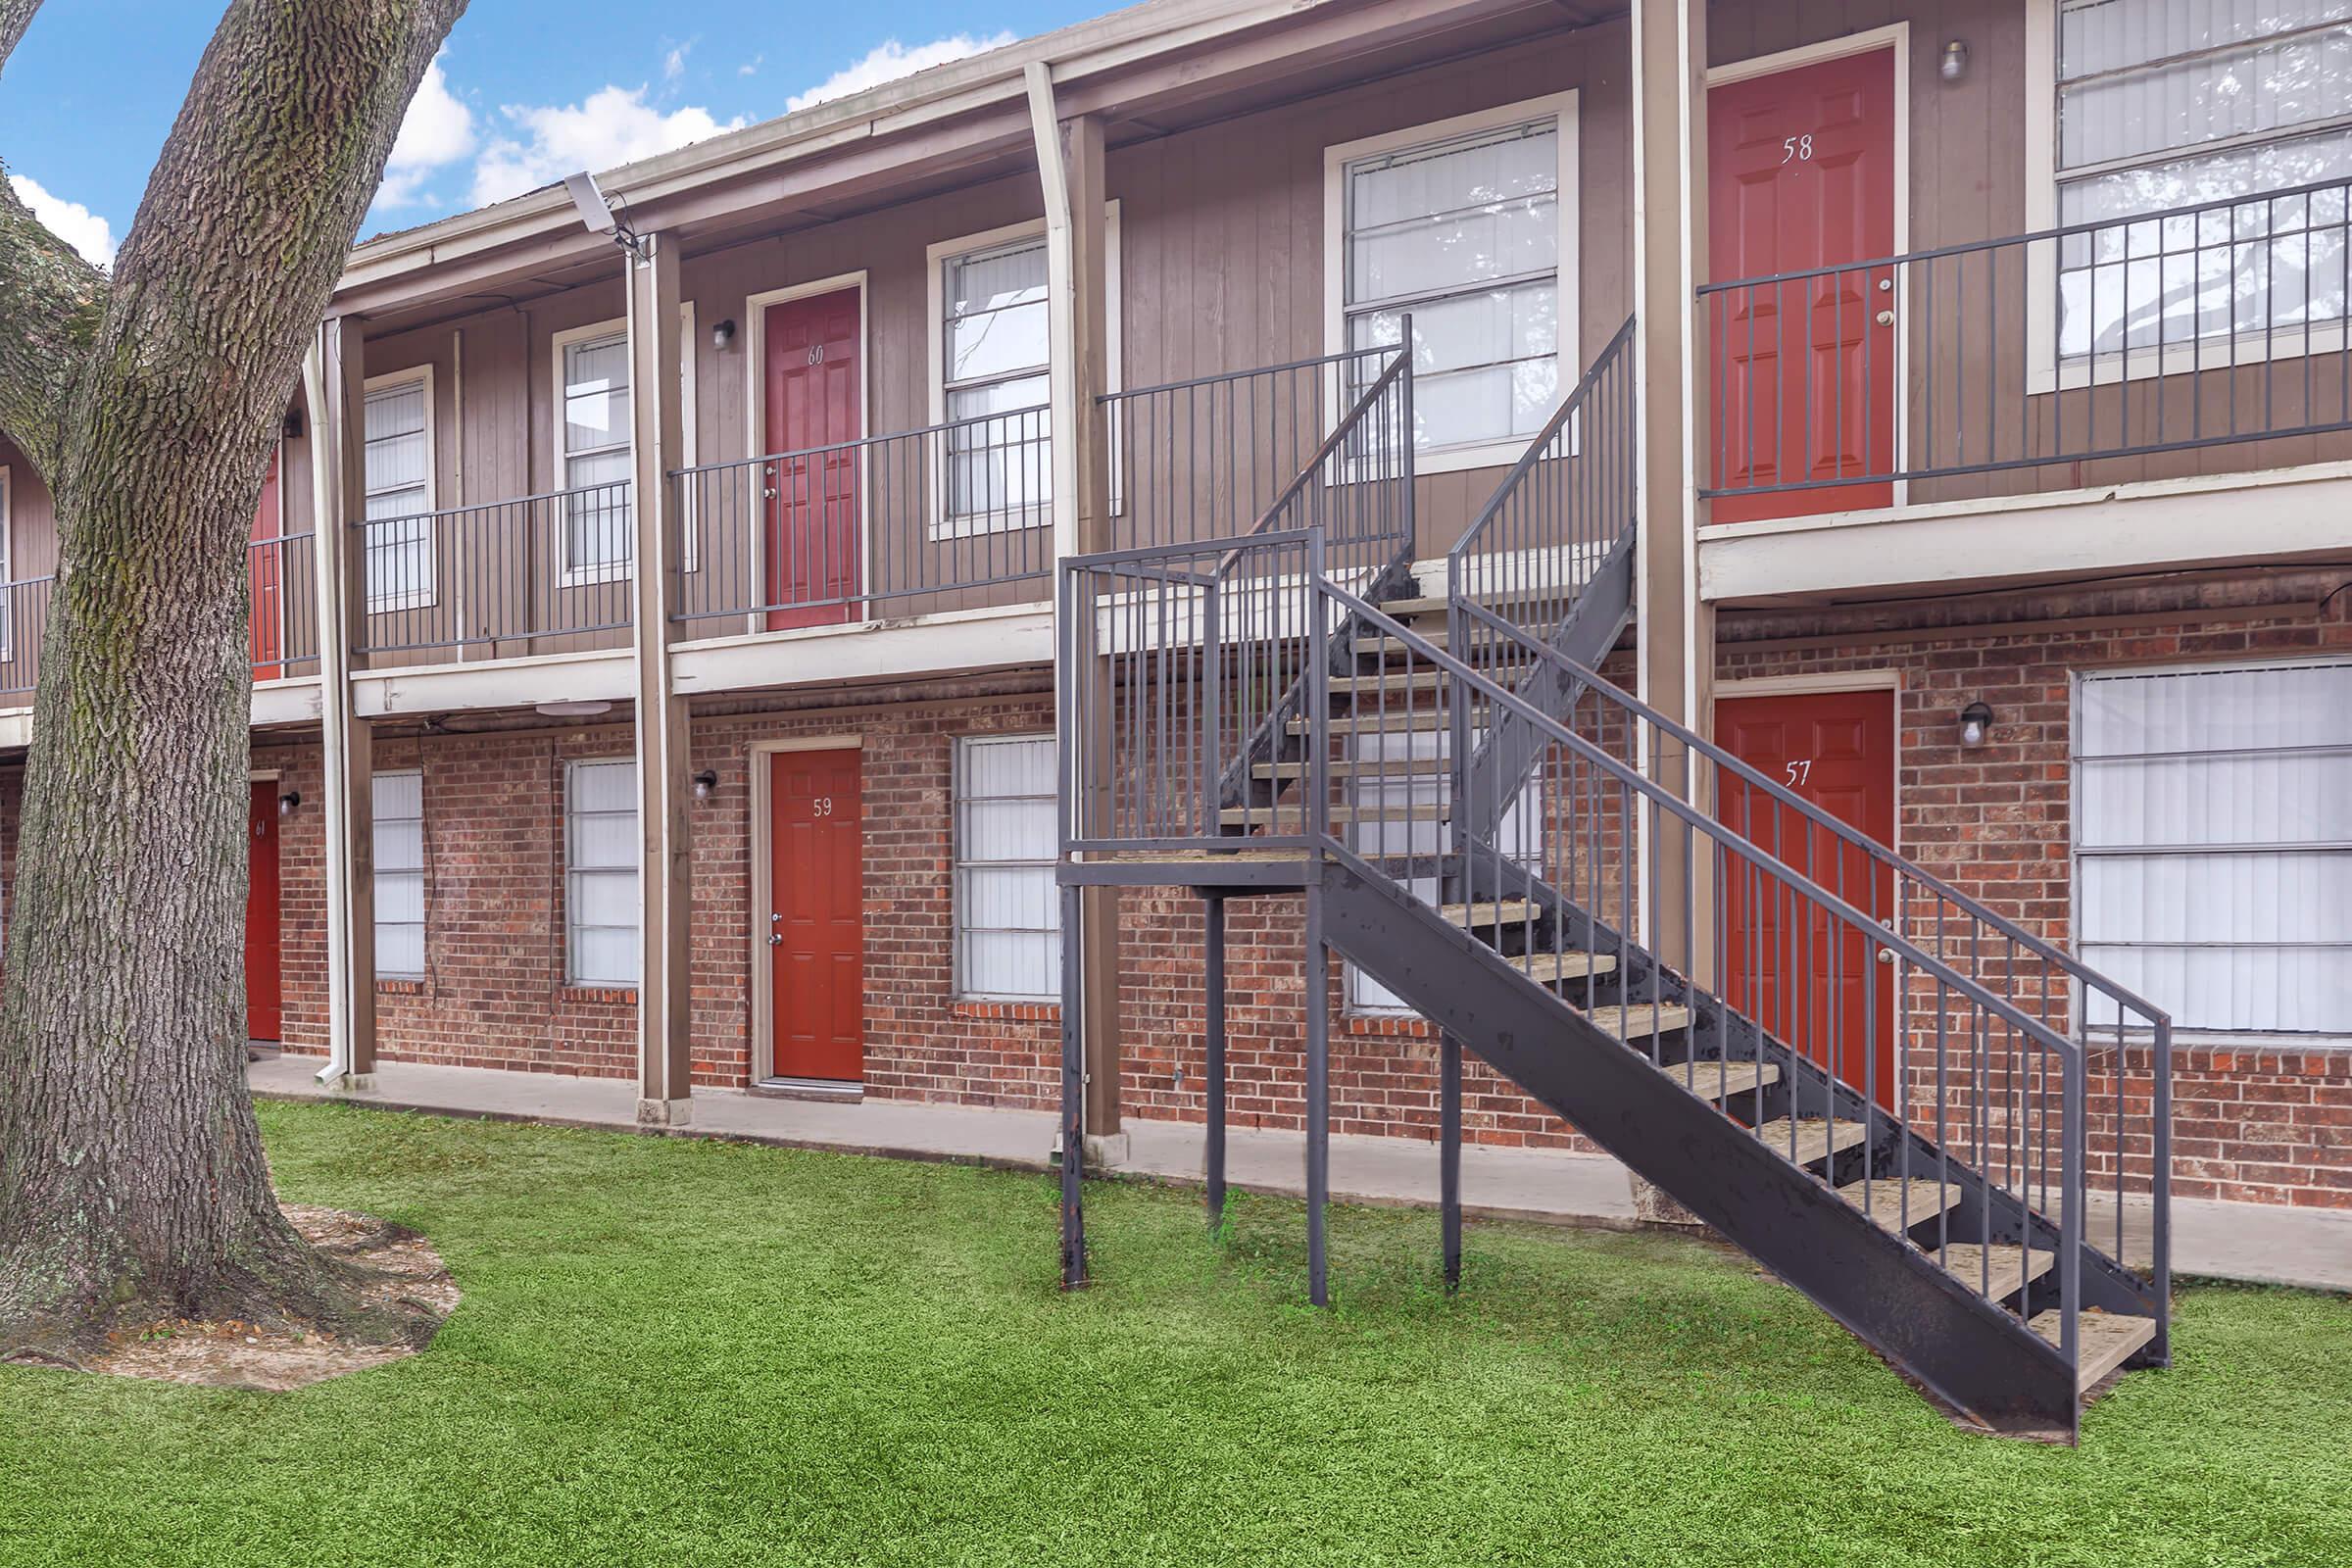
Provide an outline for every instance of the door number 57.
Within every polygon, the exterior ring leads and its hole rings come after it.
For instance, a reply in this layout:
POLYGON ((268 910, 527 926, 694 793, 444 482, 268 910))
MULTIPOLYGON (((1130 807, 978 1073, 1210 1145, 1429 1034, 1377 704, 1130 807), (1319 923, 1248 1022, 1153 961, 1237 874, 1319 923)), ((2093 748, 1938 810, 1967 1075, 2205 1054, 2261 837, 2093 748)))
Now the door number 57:
POLYGON ((1812 760, 1806 759, 1786 762, 1785 768, 1788 781, 1791 786, 1802 787, 1809 779, 1812 760))
POLYGON ((1811 161, 1814 155, 1813 137, 1809 133, 1784 138, 1783 166, 1791 161, 1811 161))

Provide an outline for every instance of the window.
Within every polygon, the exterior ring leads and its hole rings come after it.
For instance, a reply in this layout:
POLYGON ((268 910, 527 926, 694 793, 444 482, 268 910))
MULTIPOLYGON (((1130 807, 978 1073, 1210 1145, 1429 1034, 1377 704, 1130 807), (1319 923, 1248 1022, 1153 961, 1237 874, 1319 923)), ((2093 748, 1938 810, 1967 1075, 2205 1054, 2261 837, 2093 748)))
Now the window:
MULTIPOLYGON (((1049 256, 1043 223, 1031 222, 931 246, 935 370, 933 420, 953 426, 944 437, 939 482, 944 502, 934 537, 958 537, 1051 524, 1053 490, 1050 401, 1049 256)), ((1115 201, 1106 205, 1107 385, 1120 385, 1120 209, 1115 201)), ((1114 486, 1120 465, 1113 449, 1114 486)))
MULTIPOLYGON (((1460 467, 1505 461, 1548 418, 1562 385, 1562 355, 1574 348, 1574 200, 1562 172, 1575 170, 1574 94, 1328 149, 1327 166, 1335 238, 1330 259, 1334 350, 1362 351, 1399 344, 1406 313, 1412 316, 1416 447, 1452 458, 1437 466, 1460 467)), ((1370 379, 1369 361, 1356 373, 1370 379)))
POLYGON ((2303 196, 2254 200, 2188 216, 2164 216, 2169 210, 2328 180, 2352 180, 2352 0, 2057 0, 2054 74, 2057 221, 2102 225, 2059 243, 2059 352, 2066 357, 2188 345, 2200 339, 2340 321, 2345 310, 2346 186, 2340 183, 2303 196))
MULTIPOLYGON (((1380 772, 1359 773, 1349 781, 1348 802, 1357 811, 1379 813, 1347 828, 1348 847, 1368 859, 1389 857, 1422 858, 1434 872, 1438 858, 1451 852, 1452 828, 1438 815, 1450 800, 1450 733, 1443 729, 1407 729, 1356 738, 1348 752, 1355 765, 1378 764, 1380 772)), ((1537 779, 1531 777, 1497 823, 1496 842, 1504 854, 1532 863, 1541 875, 1541 826, 1537 779)), ((1405 1002, 1351 963, 1346 966, 1348 1007, 1365 1012, 1409 1012, 1405 1002)), ((1435 874, 1401 877, 1408 890, 1427 903, 1438 903, 1442 885, 1435 874)), ((1473 751, 1484 739, 1483 731, 1472 733, 1473 751)))
POLYGON ((367 597, 371 612, 418 608, 434 604, 435 586, 430 420, 431 381, 428 372, 416 372, 371 384, 366 393, 364 415, 367 597))
POLYGON ((2315 662, 2084 677, 2078 687, 2076 724, 2077 939, 2083 960, 2171 1013, 2178 1028, 2192 1030, 2352 1034, 2352 662, 2315 662))
POLYGON ((578 985, 635 987, 640 973, 637 799, 634 760, 572 761, 566 771, 566 869, 565 890, 567 977, 578 985))
POLYGON ((372 777, 372 819, 375 972, 381 977, 421 978, 425 974, 424 863, 421 771, 379 772, 372 777))
POLYGON ((564 491, 563 582, 568 587, 626 578, 632 566, 634 538, 631 509, 633 412, 631 404, 629 341, 625 323, 606 323, 558 335, 556 342, 562 420, 560 426, 561 485, 564 491))
POLYGON ((1060 934, 1054 866, 1057 856, 1055 749, 1054 737, 964 738, 957 743, 956 789, 956 921, 958 994, 981 999, 1049 1000, 1060 997, 1060 934))

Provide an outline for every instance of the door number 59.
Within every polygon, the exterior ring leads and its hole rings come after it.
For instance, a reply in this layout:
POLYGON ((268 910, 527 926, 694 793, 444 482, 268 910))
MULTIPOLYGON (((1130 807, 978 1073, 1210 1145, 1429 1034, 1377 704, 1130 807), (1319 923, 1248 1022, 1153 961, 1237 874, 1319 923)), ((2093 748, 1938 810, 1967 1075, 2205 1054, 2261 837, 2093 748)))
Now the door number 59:
POLYGON ((1791 161, 1811 161, 1814 155, 1813 137, 1809 133, 1784 138, 1783 166, 1791 161))
POLYGON ((834 803, 831 797, 819 797, 812 800, 812 814, 819 817, 832 815, 834 811, 834 803))

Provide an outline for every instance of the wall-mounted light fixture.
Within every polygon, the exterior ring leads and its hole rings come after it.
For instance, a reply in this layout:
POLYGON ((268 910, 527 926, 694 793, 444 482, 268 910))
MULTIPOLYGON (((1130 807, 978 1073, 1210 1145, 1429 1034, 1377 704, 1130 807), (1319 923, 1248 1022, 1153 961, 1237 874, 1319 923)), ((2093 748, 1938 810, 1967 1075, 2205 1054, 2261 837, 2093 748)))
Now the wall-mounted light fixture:
POLYGON ((1969 704, 1960 714, 1962 745, 1973 748, 1982 745, 1994 721, 1994 714, 1988 706, 1980 701, 1969 704))
POLYGON ((714 324, 711 330, 711 341, 714 348, 722 352, 728 349, 734 340, 737 332, 736 322, 731 318, 721 320, 714 324))
POLYGON ((1939 74, 1945 82, 1956 82, 1962 79, 1966 73, 1971 51, 1965 40, 1953 39, 1943 44, 1938 64, 1939 74))
POLYGON ((544 716, 564 718, 599 716, 611 710, 614 706, 611 701, 590 699, 542 702, 536 705, 536 710, 544 716))
POLYGON ((299 792, 288 791, 278 796, 278 811, 281 818, 290 817, 299 808, 302 802, 302 798, 299 792))
POLYGON ((712 798, 718 782, 716 772, 711 769, 703 769, 692 776, 693 795, 697 801, 708 801, 712 798))

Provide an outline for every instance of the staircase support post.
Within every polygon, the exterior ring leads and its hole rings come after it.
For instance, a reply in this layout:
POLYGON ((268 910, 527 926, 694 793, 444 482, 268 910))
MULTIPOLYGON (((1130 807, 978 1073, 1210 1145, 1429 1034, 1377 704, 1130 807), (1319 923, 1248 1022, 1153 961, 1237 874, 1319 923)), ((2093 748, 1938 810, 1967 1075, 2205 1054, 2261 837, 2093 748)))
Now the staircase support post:
POLYGON ((1223 1224, 1226 1198, 1227 1069, 1226 1056, 1226 895, 1213 891, 1204 895, 1206 1139, 1205 1161, 1207 1218, 1212 1231, 1223 1224))
POLYGON ((1461 1157, 1463 1048, 1459 1037, 1447 1031, 1441 1036, 1441 1203, 1445 1285, 1449 1293, 1458 1289, 1461 1272, 1462 1213, 1461 1204, 1461 1157))
POLYGON ((1328 993, 1331 951, 1324 940, 1323 895, 1319 882, 1310 884, 1305 893, 1306 1124, 1305 1152, 1309 1294, 1312 1305, 1328 1305, 1328 1269, 1326 1224, 1329 1188, 1329 1090, 1328 993))
MULTIPOLYGON (((1082 1184, 1086 1150, 1085 1066, 1081 1013, 1083 960, 1072 942, 1065 941, 1062 951, 1060 1184, 1062 1239, 1062 1285, 1065 1290, 1084 1288, 1089 1282, 1082 1200, 1082 1184)), ((1082 888, 1067 884, 1059 890, 1064 932, 1075 931, 1080 914, 1082 888)))

